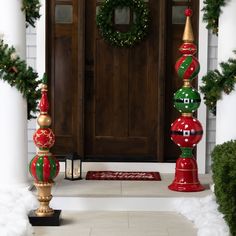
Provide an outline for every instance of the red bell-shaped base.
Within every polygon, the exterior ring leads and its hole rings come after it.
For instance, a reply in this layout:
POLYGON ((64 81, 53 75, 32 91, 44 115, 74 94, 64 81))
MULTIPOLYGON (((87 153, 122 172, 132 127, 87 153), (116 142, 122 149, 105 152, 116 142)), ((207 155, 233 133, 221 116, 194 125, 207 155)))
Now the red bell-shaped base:
POLYGON ((198 170, 196 160, 192 158, 178 158, 176 162, 176 167, 175 178, 172 184, 168 186, 169 189, 174 191, 187 192, 193 192, 202 191, 205 189, 200 183, 198 177, 198 170))

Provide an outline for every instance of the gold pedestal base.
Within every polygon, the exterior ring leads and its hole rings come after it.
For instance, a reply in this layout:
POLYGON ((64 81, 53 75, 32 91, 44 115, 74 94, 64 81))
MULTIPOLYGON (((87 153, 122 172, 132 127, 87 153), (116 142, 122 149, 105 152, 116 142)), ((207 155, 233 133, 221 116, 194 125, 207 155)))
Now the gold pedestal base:
POLYGON ((35 211, 35 214, 40 217, 52 216, 54 214, 54 210, 53 209, 49 207, 49 203, 52 198, 51 191, 51 187, 52 189, 53 182, 35 182, 35 187, 37 188, 38 192, 38 200, 40 204, 39 208, 35 211))

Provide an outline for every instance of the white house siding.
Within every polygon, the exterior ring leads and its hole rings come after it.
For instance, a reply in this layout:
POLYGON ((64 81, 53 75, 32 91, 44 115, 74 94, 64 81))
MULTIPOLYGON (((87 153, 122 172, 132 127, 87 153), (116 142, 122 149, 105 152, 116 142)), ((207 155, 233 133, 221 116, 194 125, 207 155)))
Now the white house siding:
MULTIPOLYGON (((207 144, 206 148, 207 160, 206 166, 207 168, 207 172, 210 172, 211 162, 211 153, 212 151, 215 146, 216 130, 216 119, 214 115, 209 112, 208 111, 207 120, 207 128, 206 132, 207 136, 207 144)), ((214 35, 212 35, 209 31, 209 37, 208 56, 209 54, 208 63, 208 68, 209 70, 213 70, 217 68, 217 56, 218 42, 218 38, 214 35)))
MULTIPOLYGON (((26 31, 26 48, 27 64, 33 68, 36 69, 36 32, 35 28, 31 27, 28 27, 26 31)), ((34 132, 36 128, 36 121, 37 120, 33 119, 29 121, 28 122, 28 160, 30 161, 35 154, 35 151, 36 149, 33 142, 32 137, 34 132)))

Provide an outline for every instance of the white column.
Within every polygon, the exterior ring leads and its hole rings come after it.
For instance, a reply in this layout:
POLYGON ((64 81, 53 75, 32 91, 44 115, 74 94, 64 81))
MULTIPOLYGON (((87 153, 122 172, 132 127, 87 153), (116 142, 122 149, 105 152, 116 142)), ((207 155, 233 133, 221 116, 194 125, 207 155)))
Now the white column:
POLYGON ((41 0, 40 3, 41 4, 40 13, 41 17, 40 18, 37 22, 36 28, 37 34, 36 42, 37 47, 37 51, 36 55, 37 55, 36 67, 39 77, 43 78, 42 77, 45 72, 46 56, 46 37, 45 39, 46 33, 46 27, 45 29, 46 23, 46 0, 41 0))
MULTIPOLYGON (((222 9, 222 14, 220 15, 219 24, 218 47, 218 62, 227 61, 231 57, 235 57, 232 51, 236 49, 236 1, 232 0, 231 1, 227 1, 226 5, 222 9)), ((234 91, 229 94, 231 95, 222 94, 222 99, 217 102, 216 130, 216 144, 221 144, 225 142, 236 138, 236 107, 235 109, 236 103, 236 91, 234 91)))
MULTIPOLYGON (((0 139, 0 186, 7 185, 25 185, 27 182, 27 175, 28 171, 27 162, 27 106, 26 101, 18 90, 7 83, 0 80, 0 139)), ((12 0, 8 1, 4 0, 0 0, 0 35, 2 35, 5 43, 15 47, 19 56, 23 59, 25 59, 26 49, 26 41, 25 16, 21 10, 22 4, 22 0, 12 0)))
MULTIPOLYGON (((199 13, 199 28, 198 49, 198 59, 200 63, 201 68, 198 77, 198 90, 200 90, 200 86, 202 86, 202 77, 207 73, 208 47, 208 31, 206 28, 206 23, 202 22, 203 13, 201 10, 203 7, 203 0, 200 0, 199 13)), ((198 119, 201 123, 203 128, 203 135, 202 139, 197 146, 197 158, 198 170, 200 174, 205 174, 206 172, 206 157, 207 159, 206 150, 206 131, 207 111, 206 106, 204 103, 203 99, 203 95, 201 93, 201 97, 202 101, 200 106, 198 110, 197 111, 198 116, 197 114, 198 119)))

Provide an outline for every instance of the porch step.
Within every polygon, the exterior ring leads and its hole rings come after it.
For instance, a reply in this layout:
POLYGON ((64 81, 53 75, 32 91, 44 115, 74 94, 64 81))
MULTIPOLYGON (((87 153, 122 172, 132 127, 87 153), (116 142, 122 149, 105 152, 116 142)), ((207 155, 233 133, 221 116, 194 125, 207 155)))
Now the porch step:
POLYGON ((200 182, 206 187, 206 190, 201 192, 192 192, 190 193, 169 191, 168 186, 173 180, 174 174, 161 174, 162 181, 98 181, 86 180, 70 181, 64 179, 64 174, 61 172, 59 176, 56 180, 56 184, 52 191, 53 197, 50 205, 55 209, 83 211, 175 211, 175 203, 178 199, 183 197, 187 198, 200 197, 204 197, 210 194, 209 186, 212 182, 210 175, 199 175, 200 182))

